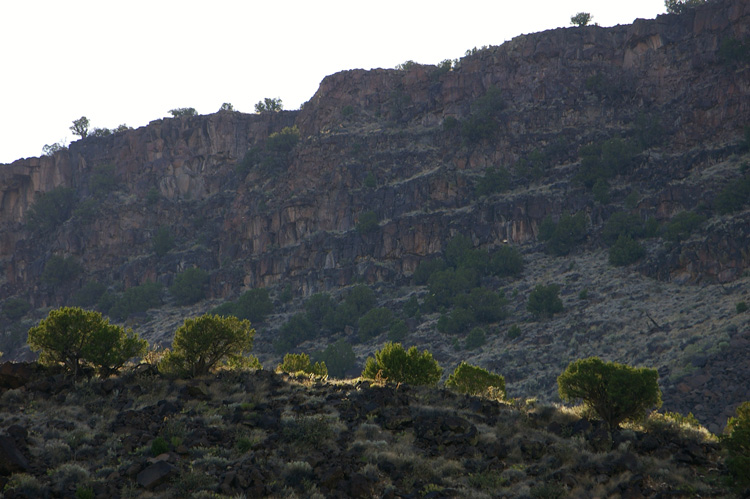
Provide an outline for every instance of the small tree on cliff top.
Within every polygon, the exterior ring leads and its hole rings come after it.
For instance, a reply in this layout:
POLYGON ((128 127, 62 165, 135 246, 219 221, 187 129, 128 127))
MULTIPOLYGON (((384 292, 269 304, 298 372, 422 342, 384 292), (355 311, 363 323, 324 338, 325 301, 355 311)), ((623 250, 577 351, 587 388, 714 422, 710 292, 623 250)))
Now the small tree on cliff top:
POLYGON ((83 116, 78 119, 73 121, 73 125, 69 128, 74 134, 80 136, 82 139, 87 137, 90 123, 87 117, 83 116))
POLYGON ((570 24, 580 27, 587 26, 591 21, 593 17, 590 13, 584 12, 580 12, 575 15, 571 17, 570 24))

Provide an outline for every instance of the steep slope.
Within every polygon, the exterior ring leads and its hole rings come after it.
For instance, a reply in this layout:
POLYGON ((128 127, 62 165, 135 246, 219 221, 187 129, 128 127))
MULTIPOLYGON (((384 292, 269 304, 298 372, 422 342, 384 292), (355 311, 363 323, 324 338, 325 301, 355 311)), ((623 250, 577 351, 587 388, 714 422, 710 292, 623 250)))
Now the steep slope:
MULTIPOLYGON (((748 160, 742 129, 750 122, 750 69, 744 56, 728 58, 723 46, 750 37, 750 4, 737 0, 710 3, 679 16, 667 15, 626 26, 560 29, 518 37, 500 46, 476 51, 450 66, 405 65, 403 70, 348 71, 329 76, 300 111, 246 115, 232 112, 163 120, 109 137, 83 139, 51 157, 31 158, 0 167, 0 225, 1 299, 21 298, 37 309, 20 320, 4 321, 6 354, 23 355, 18 339, 25 324, 44 315, 43 308, 64 304, 88 282, 97 281, 117 292, 152 280, 170 286, 178 272, 195 265, 210 273, 209 299, 188 310, 175 307, 169 294, 164 310, 130 318, 152 340, 167 341, 184 314, 202 312, 248 288, 268 287, 278 296, 287 285, 294 298, 260 327, 258 350, 264 360, 278 357, 271 346, 284 322, 312 293, 338 290, 360 281, 376 287, 380 303, 397 312, 412 293, 424 300, 426 287, 410 287, 410 275, 425 256, 438 255, 452 237, 462 233, 478 248, 493 250, 507 244, 520 248, 527 262, 522 279, 484 279, 483 284, 508 295, 510 316, 486 326, 493 334, 481 351, 456 351, 456 339, 436 332, 437 311, 409 321, 408 342, 428 347, 446 365, 465 357, 508 376, 511 395, 555 398, 554 378, 571 359, 591 354, 660 368, 667 407, 693 411, 716 432, 737 403, 750 397, 744 387, 729 391, 742 377, 725 358, 749 350, 747 316, 733 314, 735 304, 747 299, 745 270, 750 264, 750 214, 745 207, 725 215, 715 208, 716 195, 741 177, 740 166, 748 160), (646 257, 625 268, 608 266, 601 230, 614 213, 625 211, 664 225, 683 210, 695 210, 704 220, 698 231, 673 241, 664 235, 645 241, 646 257), (558 220, 563 213, 584 213, 586 236, 566 257, 547 256, 537 236, 546 216, 558 220), (24 224, 36 198, 61 186, 74 189, 77 207, 47 231, 24 224), (566 313, 538 321, 524 307, 534 285, 560 283, 566 313), (604 153, 598 153, 607 177, 589 176, 585 148, 620 141, 637 149, 621 152, 622 167, 613 167, 604 153), (72 257, 83 270, 70 280, 42 279, 52 256, 72 257), (481 195, 476 190, 490 168, 508 168, 508 189, 481 195), (168 252, 155 251, 154 239, 166 227, 177 245, 168 252), (509 341, 504 333, 515 323, 523 325, 521 338, 509 341), (357 230, 358 221, 374 216, 378 223, 372 230, 357 230), (297 143, 278 140, 299 132, 297 143), (592 189, 601 179, 605 194, 592 189), (578 299, 584 290, 593 298, 578 299)), ((356 343, 355 323, 300 347, 309 350, 341 337, 356 343)), ((382 334, 355 347, 360 360, 386 339, 382 334)))

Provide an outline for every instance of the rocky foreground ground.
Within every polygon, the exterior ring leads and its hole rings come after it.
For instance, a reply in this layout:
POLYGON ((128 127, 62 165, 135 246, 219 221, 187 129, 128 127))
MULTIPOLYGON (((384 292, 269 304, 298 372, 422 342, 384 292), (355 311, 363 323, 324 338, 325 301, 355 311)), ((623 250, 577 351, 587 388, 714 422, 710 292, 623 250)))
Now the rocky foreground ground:
POLYGON ((226 371, 196 380, 172 380, 162 377, 147 363, 116 378, 73 381, 30 364, 6 364, 2 369, 4 387, 0 400, 0 487, 6 498, 33 497, 463 497, 547 497, 731 497, 718 439, 704 429, 655 414, 642 424, 611 434, 581 408, 566 408, 516 400, 504 401, 461 395, 444 389, 375 384, 361 380, 327 381, 293 377, 264 370, 245 372, 226 371))

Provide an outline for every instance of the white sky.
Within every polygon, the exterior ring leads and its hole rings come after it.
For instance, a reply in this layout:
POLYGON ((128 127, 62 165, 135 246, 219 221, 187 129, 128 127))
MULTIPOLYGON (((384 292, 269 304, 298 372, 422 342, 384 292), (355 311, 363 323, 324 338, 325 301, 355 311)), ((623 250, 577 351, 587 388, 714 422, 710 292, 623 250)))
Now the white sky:
POLYGON ((265 97, 281 97, 285 109, 296 109, 313 95, 324 76, 348 69, 391 68, 407 60, 428 64, 461 57, 468 48, 500 44, 518 35, 570 25, 570 17, 580 11, 590 12, 601 26, 628 24, 637 18, 652 18, 665 11, 663 0, 536 0, 520 1, 498 0, 381 0, 374 2, 327 0, 265 0, 179 0, 1 0, 0 11, 0 164, 42 154, 43 145, 76 140, 69 128, 75 118, 88 116, 92 127, 142 126, 178 107, 194 107, 201 114, 215 113, 224 102, 232 103, 237 111, 253 112, 254 104, 265 97))

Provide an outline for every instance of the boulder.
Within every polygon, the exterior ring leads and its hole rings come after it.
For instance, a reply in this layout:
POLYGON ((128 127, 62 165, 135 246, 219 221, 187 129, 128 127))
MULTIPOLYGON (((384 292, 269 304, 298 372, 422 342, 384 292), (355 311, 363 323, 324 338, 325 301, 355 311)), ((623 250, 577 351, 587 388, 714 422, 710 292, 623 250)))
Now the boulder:
POLYGON ((27 471, 30 468, 27 460, 18 448, 13 438, 3 434, 0 438, 0 476, 8 476, 14 473, 27 471))
POLYGON ((138 473, 136 480, 139 485, 147 489, 152 489, 165 482, 175 474, 177 473, 177 468, 165 461, 158 461, 138 473))

